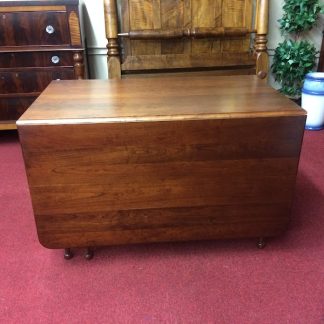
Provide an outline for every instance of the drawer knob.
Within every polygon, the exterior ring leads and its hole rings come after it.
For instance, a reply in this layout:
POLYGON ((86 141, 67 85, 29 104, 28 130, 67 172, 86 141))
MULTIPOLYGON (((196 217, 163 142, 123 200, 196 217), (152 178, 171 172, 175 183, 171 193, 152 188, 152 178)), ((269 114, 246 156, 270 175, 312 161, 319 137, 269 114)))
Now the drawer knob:
POLYGON ((60 62, 60 58, 59 57, 55 55, 56 56, 52 56, 51 60, 53 64, 58 64, 60 62))
POLYGON ((48 25, 46 28, 46 32, 49 34, 53 34, 55 31, 54 27, 52 25, 48 25))

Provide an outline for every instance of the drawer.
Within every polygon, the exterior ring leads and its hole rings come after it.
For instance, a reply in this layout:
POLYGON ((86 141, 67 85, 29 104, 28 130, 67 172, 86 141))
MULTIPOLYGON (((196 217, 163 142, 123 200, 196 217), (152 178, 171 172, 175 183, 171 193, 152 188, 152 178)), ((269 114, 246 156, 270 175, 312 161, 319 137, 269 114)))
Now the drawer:
POLYGON ((30 97, 19 97, 19 94, 17 94, 17 97, 9 98, 1 98, 0 96, 0 120, 4 121, 9 120, 17 120, 27 109, 35 100, 37 97, 34 96, 30 97))
POLYGON ((67 22, 67 16, 66 12, 55 12, 24 12, 2 13, 0 15, 0 46, 14 46, 37 45, 63 45, 70 44, 70 37, 69 28, 67 22))
POLYGON ((49 69, 44 70, 29 70, 5 72, 0 72, 0 93, 6 94, 15 93, 22 93, 39 92, 43 91, 48 84, 53 80, 60 79, 74 79, 74 68, 49 69))
POLYGON ((30 52, 8 53, 4 53, 0 54, 0 68, 29 67, 38 67, 61 66, 73 66, 73 52, 54 51, 52 52, 30 52))

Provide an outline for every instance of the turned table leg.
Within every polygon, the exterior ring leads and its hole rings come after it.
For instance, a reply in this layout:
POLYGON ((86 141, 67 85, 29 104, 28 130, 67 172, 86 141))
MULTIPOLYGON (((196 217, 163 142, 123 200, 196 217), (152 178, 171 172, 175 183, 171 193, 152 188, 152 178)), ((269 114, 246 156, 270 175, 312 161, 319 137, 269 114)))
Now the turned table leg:
POLYGON ((262 237, 261 237, 258 239, 257 246, 259 249, 263 249, 266 245, 265 239, 262 237))
POLYGON ((70 248, 66 248, 65 250, 64 248, 64 259, 68 260, 72 258, 73 258, 73 254, 71 249, 70 248))
POLYGON ((90 260, 93 258, 94 254, 94 253, 93 249, 89 248, 87 248, 85 254, 85 259, 90 260))

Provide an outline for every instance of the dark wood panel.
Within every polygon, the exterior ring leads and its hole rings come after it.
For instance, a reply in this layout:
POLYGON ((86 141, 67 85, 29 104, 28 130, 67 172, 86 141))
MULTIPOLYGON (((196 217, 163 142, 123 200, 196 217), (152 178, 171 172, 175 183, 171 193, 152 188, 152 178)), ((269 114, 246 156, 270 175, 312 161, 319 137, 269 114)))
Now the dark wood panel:
POLYGON ((137 210, 125 210, 84 214, 56 214, 49 217, 45 215, 38 215, 37 220, 38 233, 40 242, 47 248, 60 248, 68 246, 74 247, 100 245, 109 245, 139 243, 143 242, 176 241, 185 241, 193 238, 205 240, 217 238, 223 239, 228 238, 239 237, 273 236, 281 234, 286 228, 289 222, 290 206, 286 204, 268 205, 245 205, 234 206, 230 205, 187 208, 180 208, 137 210), (86 229, 87 235, 83 235, 86 229))
MULTIPOLYGON (((45 168, 46 176, 64 177, 64 173, 66 172, 80 176, 80 170, 86 171, 90 164, 98 165, 98 169, 93 170, 94 176, 104 176, 106 172, 110 171, 113 166, 126 163, 140 165, 148 163, 172 163, 176 161, 181 162, 190 161, 198 163, 200 161, 218 161, 222 159, 226 159, 228 165, 237 165, 237 159, 245 159, 244 163, 251 163, 251 158, 258 158, 262 156, 265 160, 259 163, 261 167, 270 167, 270 163, 275 163, 275 159, 280 158, 286 166, 294 162, 294 157, 298 155, 298 148, 288 148, 289 144, 281 145, 276 152, 269 150, 269 145, 258 145, 252 150, 245 150, 245 147, 236 150, 236 148, 242 144, 242 141, 226 150, 226 143, 222 146, 216 143, 210 143, 178 145, 171 147, 158 146, 149 144, 127 146, 127 150, 122 146, 118 147, 110 146, 104 147, 100 149, 93 147, 85 147, 81 148, 76 151, 71 151, 71 146, 58 148, 53 140, 54 152, 49 148, 43 148, 40 150, 34 149, 26 151, 28 158, 33 161, 30 172, 34 170, 36 175, 40 171, 40 168, 50 162, 55 158, 56 162, 52 169, 45 168), (79 168, 71 167, 71 163, 78 166, 79 168), (108 163, 110 165, 108 169, 104 166, 108 163), (272 157, 269 162, 266 158, 270 156, 272 157), (266 149, 258 151, 261 146, 266 149), (82 158, 80 155, 82 149, 82 158)), ((89 173, 83 173, 83 177, 89 177, 89 173)), ((63 178, 64 184, 68 179, 63 178)), ((29 136, 34 133, 27 133, 29 136)), ((78 181, 82 180, 78 177, 78 181)), ((106 181, 102 179, 99 181, 106 181)))
POLYGON ((13 13, 5 13, 1 14, 2 18, 0 21, 0 46, 12 46, 35 45, 49 45, 70 44, 70 36, 67 21, 67 17, 65 12, 17 12, 13 13))
POLYGON ((44 11, 48 5, 78 5, 78 0, 49 0, 51 1, 45 0, 20 0, 22 1, 16 0, 12 1, 8 0, 9 1, 0 1, 0 7, 8 7, 15 6, 13 7, 22 6, 44 6, 44 11))
POLYGON ((6 121, 7 120, 16 120, 20 118, 20 117, 33 102, 35 101, 36 97, 21 97, 20 98, 18 94, 13 98, 4 98, 0 97, 0 120, 6 121))
MULTIPOLYGON (((27 127, 23 130, 25 138, 34 138, 26 147, 27 152, 42 152, 46 154, 54 149, 57 154, 62 155, 62 160, 66 157, 73 158, 75 153, 70 150, 83 150, 84 154, 91 156, 96 155, 97 159, 108 159, 113 164, 130 161, 134 163, 146 163, 150 161, 175 161, 175 159, 190 160, 196 161, 202 158, 207 159, 238 159, 281 157, 295 157, 299 155, 300 143, 295 135, 303 132, 303 123, 305 116, 298 117, 262 118, 188 121, 184 123, 175 121, 171 122, 139 123, 116 123, 100 124, 102 135, 98 135, 98 126, 93 124, 77 125, 69 125, 68 132, 65 125, 27 127), (61 141, 64 141, 65 145, 61 147, 61 141), (61 135, 57 139, 57 133, 61 135), (158 137, 159 142, 155 143, 158 137), (88 135, 83 138, 83 134, 88 135)), ((46 119, 45 114, 49 115, 54 108, 48 102, 48 109, 41 114, 38 119, 46 119)))
POLYGON ((64 0, 38 1, 0 1, 0 94, 1 106, 0 129, 6 129, 9 119, 13 125, 31 103, 31 98, 35 99, 52 80, 83 78, 83 50, 80 40, 78 8, 78 0, 64 0))
POLYGON ((210 68, 198 69, 197 70, 193 69, 190 70, 186 69, 171 70, 153 71, 137 71, 135 74, 134 71, 122 72, 123 79, 132 78, 138 78, 139 76, 142 78, 161 78, 178 77, 185 77, 189 78, 203 75, 207 77, 210 76, 222 76, 235 75, 239 76, 246 75, 255 75, 256 71, 255 68, 247 68, 243 66, 239 67, 231 67, 219 69, 210 68))
MULTIPOLYGON (((136 176, 131 173, 124 172, 130 182, 123 181, 119 182, 113 176, 108 184, 93 183, 68 185, 64 184, 53 185, 44 183, 40 186, 33 186, 32 182, 30 188, 33 198, 33 205, 37 214, 48 215, 63 213, 99 212, 103 210, 120 210, 124 208, 129 210, 136 209, 187 207, 219 205, 239 205, 243 202, 247 204, 259 204, 288 203, 292 198, 292 192, 294 185, 295 174, 269 176, 266 169, 263 176, 256 176, 250 168, 246 174, 241 174, 234 177, 225 172, 213 173, 206 173, 200 178, 196 177, 197 173, 193 172, 194 162, 190 168, 191 174, 186 177, 180 174, 172 177, 163 172, 172 165, 166 164, 159 168, 152 168, 152 172, 162 172, 160 180, 152 176, 147 176, 147 172, 140 173, 136 176), (142 178, 143 182, 136 183, 137 178, 142 178)), ((120 167, 121 173, 126 168, 120 167)), ((174 172, 179 171, 173 168, 174 172)))
POLYGON ((160 227, 168 228, 174 226, 192 226, 204 223, 212 225, 220 224, 224 223, 224 219, 232 224, 243 223, 249 223, 253 221, 272 220, 279 221, 282 217, 286 218, 291 208, 288 204, 268 204, 262 205, 252 204, 243 204, 238 206, 228 205, 194 207, 190 208, 186 207, 171 208, 165 209, 154 208, 142 210, 142 209, 110 211, 91 213, 60 214, 46 215, 39 215, 38 221, 38 225, 44 232, 59 233, 77 233, 79 230, 79 224, 83 223, 84 227, 88 228, 90 232, 100 232, 106 229, 113 231, 148 229, 152 229, 160 227))
POLYGON ((179 158, 176 162, 167 160, 163 157, 159 162, 156 157, 152 162, 150 155, 147 159, 150 162, 144 163, 137 163, 136 160, 130 161, 130 160, 112 164, 109 163, 111 154, 107 150, 101 154, 98 149, 96 154, 93 151, 91 156, 87 157, 86 152, 80 151, 78 153, 74 152, 69 157, 67 151, 63 156, 58 152, 52 153, 30 154, 25 151, 26 156, 28 160, 33 161, 29 166, 28 174, 34 179, 33 186, 40 186, 44 185, 43 179, 46 179, 46 185, 72 185, 96 184, 104 186, 108 186, 118 182, 118 186, 131 185, 141 185, 148 179, 162 183, 163 178, 167 176, 170 182, 174 182, 178 176, 185 182, 190 182, 191 177, 197 177, 206 184, 210 182, 217 182, 220 175, 228 177, 228 181, 239 181, 241 174, 247 175, 253 170, 256 177, 261 179, 264 175, 264 170, 267 170, 267 177, 272 177, 285 172, 285 176, 295 175, 297 171, 296 166, 296 158, 275 158, 259 160, 252 159, 238 160, 222 160, 214 156, 206 157, 197 155, 198 161, 187 157, 186 161, 180 153, 179 158), (55 163, 51 168, 48 167, 55 158, 55 163), (129 176, 135 170, 135 175, 129 176), (208 175, 213 177, 208 179, 208 175), (165 170, 167 164, 169 167, 165 170))
POLYGON ((8 53, 4 53, 0 54, 0 68, 8 68, 31 67, 46 67, 53 66, 51 67, 60 66, 68 66, 73 67, 73 53, 69 52, 59 51, 51 51, 49 52, 30 52, 8 53))
POLYGON ((45 89, 48 84, 53 80, 60 79, 74 79, 74 68, 63 68, 59 69, 35 70, 23 70, 12 72, 4 72, 0 71, 0 88, 2 94, 13 93, 21 93, 40 92, 45 89))
POLYGON ((41 244, 45 247, 50 248, 81 247, 104 246, 110 245, 155 242, 184 241, 195 240, 204 240, 250 238, 262 237, 264 238, 276 236, 282 233, 287 227, 288 223, 288 219, 281 219, 281 222, 267 221, 262 221, 258 223, 242 223, 233 225, 228 223, 220 224, 213 226, 207 224, 183 227, 171 227, 166 229, 162 227, 155 229, 126 230, 120 231, 86 232, 81 229, 78 233, 60 234, 54 234, 38 232, 38 236, 41 244))
POLYGON ((73 46, 73 48, 70 47, 63 44, 55 46, 51 45, 31 46, 26 45, 22 46, 6 46, 0 47, 0 53, 19 53, 38 52, 51 52, 55 51, 64 52, 68 52, 83 51, 83 48, 79 46, 73 46))

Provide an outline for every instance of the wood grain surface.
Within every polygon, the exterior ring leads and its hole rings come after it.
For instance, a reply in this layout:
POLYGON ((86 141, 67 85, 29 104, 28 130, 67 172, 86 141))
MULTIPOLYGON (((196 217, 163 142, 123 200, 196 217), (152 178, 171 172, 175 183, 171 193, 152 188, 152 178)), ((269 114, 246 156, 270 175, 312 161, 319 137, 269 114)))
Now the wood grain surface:
POLYGON ((0 1, 0 7, 15 7, 13 8, 36 6, 65 6, 78 5, 78 0, 28 0, 8 0, 4 1, 0 1))
POLYGON ((55 45, 70 44, 70 39, 69 28, 67 22, 66 12, 40 11, 42 12, 11 12, 2 14, 2 18, 0 21, 0 46, 12 46, 35 45, 55 45), (54 32, 50 34, 46 32, 46 27, 50 25, 54 28, 54 32))
POLYGON ((106 36, 108 40, 108 47, 109 77, 113 79, 138 71, 155 71, 159 70, 193 68, 191 69, 212 68, 216 69, 227 66, 248 68, 268 73, 266 45, 267 41, 268 13, 268 0, 258 0, 258 11, 251 0, 131 0, 127 1, 115 0, 105 0, 106 36), (250 33, 255 33, 258 44, 254 47, 250 33), (253 26, 253 16, 257 23, 253 26))
POLYGON ((81 34, 79 20, 78 15, 75 11, 71 11, 69 15, 69 24, 71 40, 71 45, 74 46, 81 46, 81 34))
POLYGON ((104 122, 158 120, 206 119, 215 118, 247 117, 289 115, 304 115, 304 111, 300 109, 292 102, 267 85, 265 81, 259 79, 255 76, 227 76, 223 77, 211 76, 200 76, 188 78, 179 76, 166 78, 136 78, 117 80, 81 80, 77 82, 71 80, 53 81, 44 93, 22 117, 19 121, 20 124, 41 123, 46 120, 50 123, 74 123, 73 119, 78 119, 80 123, 98 122, 98 118, 102 118, 104 122))
POLYGON ((0 24, 0 130, 10 128, 35 99, 47 86, 52 80, 61 79, 78 79, 84 77, 83 51, 81 41, 78 12, 78 0, 60 0, 42 1, 0 1, 0 11, 1 15, 0 24))
POLYGON ((288 227, 305 121, 305 112, 285 98, 275 92, 254 76, 241 78, 229 77, 150 79, 131 79, 107 81, 83 81, 53 82, 17 123, 25 161, 39 239, 44 246, 50 248, 81 247, 146 242, 276 236, 288 227))
MULTIPOLYGON (((28 6, 30 5, 22 6, 15 6, 11 7, 9 6, 1 7, 1 4, 0 6, 0 12, 22 12, 20 11, 27 12, 32 12, 42 10, 45 8, 41 6, 28 6)), ((46 7, 47 11, 65 11, 67 7, 63 6, 48 6, 46 7)))

